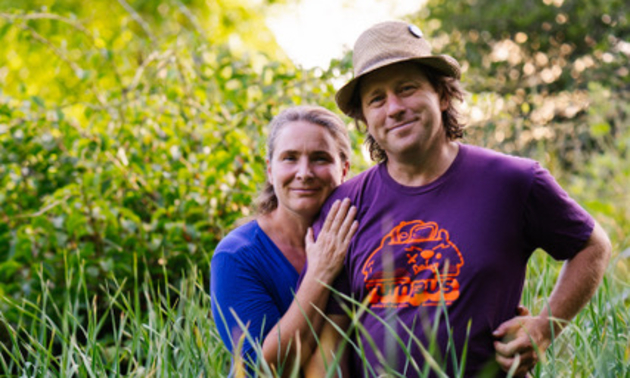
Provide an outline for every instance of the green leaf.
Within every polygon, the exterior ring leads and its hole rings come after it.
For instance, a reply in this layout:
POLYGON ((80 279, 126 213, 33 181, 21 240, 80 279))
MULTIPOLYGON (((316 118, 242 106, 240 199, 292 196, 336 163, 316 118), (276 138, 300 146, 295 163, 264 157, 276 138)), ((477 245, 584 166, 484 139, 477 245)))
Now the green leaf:
POLYGON ((600 123, 593 125, 590 127, 590 131, 592 135, 596 137, 600 137, 606 135, 610 133, 611 127, 608 123, 600 123))
POLYGON ((37 105, 42 108, 46 107, 45 106, 44 100, 38 96, 31 96, 31 100, 37 105))

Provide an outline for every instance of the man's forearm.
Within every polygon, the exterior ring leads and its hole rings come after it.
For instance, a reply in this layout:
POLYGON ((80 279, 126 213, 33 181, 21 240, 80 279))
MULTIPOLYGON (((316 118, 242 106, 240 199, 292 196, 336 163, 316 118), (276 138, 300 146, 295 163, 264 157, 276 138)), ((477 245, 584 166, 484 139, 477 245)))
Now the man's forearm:
POLYGON ((339 372, 341 377, 349 377, 349 358, 348 351, 340 350, 341 343, 344 336, 338 332, 337 327, 345 331, 349 327, 350 320, 346 315, 329 315, 329 320, 323 324, 320 336, 320 348, 316 349, 305 367, 304 374, 306 378, 317 378, 326 376, 329 368, 336 363, 333 361, 339 356, 339 364, 334 368, 339 372), (344 353, 340 357, 338 353, 344 353))
POLYGON ((611 251, 611 244, 604 230, 597 223, 584 249, 564 264, 548 303, 540 314, 541 318, 550 316, 560 322, 554 322, 554 331, 556 335, 560 332, 566 323, 575 317, 580 310, 585 306, 595 293, 597 288, 601 282, 610 259, 611 251))
POLYGON ((584 248, 570 260, 565 263, 547 304, 538 316, 530 316, 527 310, 518 316, 503 323, 494 331, 495 340, 496 359, 503 371, 508 372, 517 364, 517 369, 513 372, 516 377, 526 376, 528 371, 535 366, 541 355, 545 353, 552 341, 588 302, 594 294, 602 279, 609 261, 611 252, 611 247, 607 235, 597 223, 584 248))

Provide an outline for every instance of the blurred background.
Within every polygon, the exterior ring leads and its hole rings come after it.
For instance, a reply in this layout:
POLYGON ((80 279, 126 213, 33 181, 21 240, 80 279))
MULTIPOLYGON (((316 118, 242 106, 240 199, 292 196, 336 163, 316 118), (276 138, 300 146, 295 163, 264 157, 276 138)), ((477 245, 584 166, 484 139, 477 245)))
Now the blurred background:
MULTIPOLYGON (((607 282, 615 312, 603 316, 600 328, 615 324, 614 359, 627 362, 630 249, 630 9, 623 0, 524 0, 520 1, 462 0, 395 1, 323 0, 0 0, 0 321, 0 341, 5 342, 0 365, 11 372, 24 366, 28 358, 6 357, 19 344, 19 328, 27 333, 36 317, 24 315, 27 307, 42 308, 43 297, 59 303, 84 296, 73 308, 78 319, 89 313, 105 317, 113 285, 120 294, 147 284, 175 285, 194 274, 199 291, 206 291, 213 248, 238 219, 252 214, 252 202, 265 175, 264 154, 267 122, 285 107, 298 104, 319 104, 337 112, 333 99, 336 88, 351 76, 351 46, 360 32, 375 22, 396 18, 416 23, 432 43, 434 51, 455 56, 463 66, 463 84, 469 93, 462 108, 468 123, 464 142, 536 159, 556 176, 565 189, 603 225, 613 241, 614 251, 607 282)), ((347 119, 354 145, 353 173, 372 165, 362 147, 363 135, 347 119)), ((533 308, 544 302, 545 287, 535 278, 529 280, 525 298, 533 308)), ((114 342, 111 324, 91 339, 106 346, 114 342)), ((59 341, 49 335, 39 342, 45 349, 58 350, 59 341)), ((584 361, 584 369, 596 367, 597 352, 584 361)), ((550 264, 544 254, 537 254, 532 263, 550 264)), ((214 372, 225 372, 225 354, 214 372)), ((50 319, 63 318, 62 311, 51 311, 50 319)), ((145 299, 136 299, 139 307, 146 306, 145 299)), ((557 263, 549 275, 557 274, 557 263)))

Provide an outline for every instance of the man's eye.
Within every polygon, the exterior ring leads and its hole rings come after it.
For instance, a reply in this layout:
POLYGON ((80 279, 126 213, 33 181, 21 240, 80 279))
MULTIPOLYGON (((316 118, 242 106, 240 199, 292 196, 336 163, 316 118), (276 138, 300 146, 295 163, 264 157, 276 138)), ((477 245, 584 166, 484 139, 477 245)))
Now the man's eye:
POLYGON ((406 93, 408 93, 414 91, 416 87, 413 85, 405 85, 401 88, 401 92, 406 93))
POLYGON ((370 105, 374 105, 379 103, 382 102, 383 98, 383 96, 379 96, 381 95, 377 96, 374 96, 369 99, 368 104, 370 105))

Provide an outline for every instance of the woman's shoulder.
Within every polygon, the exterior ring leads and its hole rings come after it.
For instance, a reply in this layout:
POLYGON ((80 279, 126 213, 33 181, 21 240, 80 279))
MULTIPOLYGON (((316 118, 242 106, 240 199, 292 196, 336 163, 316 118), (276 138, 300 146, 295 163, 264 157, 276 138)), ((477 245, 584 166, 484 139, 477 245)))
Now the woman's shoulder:
POLYGON ((226 254, 236 256, 240 254, 255 250, 260 248, 259 234, 261 230, 256 220, 252 220, 236 228, 227 234, 218 244, 214 252, 214 256, 221 254, 226 254))

